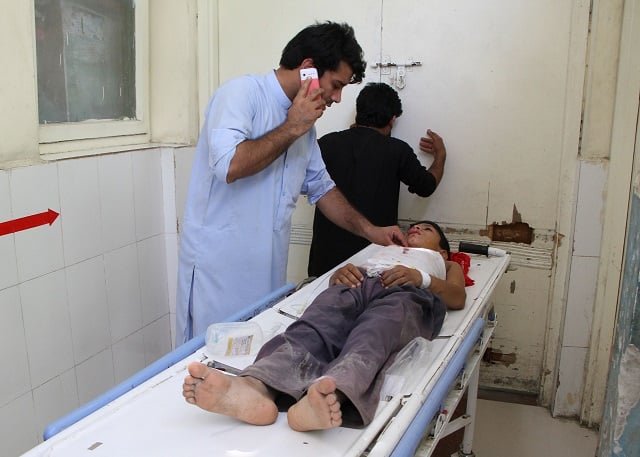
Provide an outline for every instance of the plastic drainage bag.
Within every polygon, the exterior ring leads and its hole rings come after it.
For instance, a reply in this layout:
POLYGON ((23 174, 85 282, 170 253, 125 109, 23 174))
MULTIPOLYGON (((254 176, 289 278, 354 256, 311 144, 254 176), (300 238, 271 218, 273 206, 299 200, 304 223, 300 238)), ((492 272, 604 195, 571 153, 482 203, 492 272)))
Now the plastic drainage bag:
POLYGON ((412 386, 416 385, 423 375, 422 370, 415 369, 416 366, 422 366, 427 364, 430 360, 433 342, 421 337, 417 337, 408 343, 397 355, 394 361, 385 373, 385 377, 380 395, 380 400, 387 401, 404 391, 410 391, 412 386))
POLYGON ((207 329, 205 337, 206 348, 210 356, 236 356, 255 355, 262 345, 263 337, 262 330, 258 324, 251 322, 232 322, 228 323, 218 323, 210 325, 207 329))

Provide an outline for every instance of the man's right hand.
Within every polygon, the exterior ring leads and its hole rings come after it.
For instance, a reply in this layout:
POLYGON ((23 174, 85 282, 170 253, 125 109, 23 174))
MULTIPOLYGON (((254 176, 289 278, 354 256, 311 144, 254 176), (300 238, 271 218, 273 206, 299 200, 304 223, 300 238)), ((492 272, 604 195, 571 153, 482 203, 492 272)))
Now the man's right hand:
POLYGON ((326 104, 322 96, 324 89, 320 88, 313 90, 307 94, 311 79, 308 79, 302 83, 300 88, 293 101, 291 106, 288 111, 285 126, 297 137, 301 136, 311 129, 315 122, 323 114, 326 104))
POLYGON ((407 246, 407 241, 406 236, 398 226, 387 226, 383 227, 370 225, 365 236, 370 242, 384 246, 391 245, 407 246))
POLYGON ((441 156, 446 157, 446 150, 443 139, 435 132, 429 129, 428 128, 426 137, 421 137, 419 144, 421 151, 433 155, 435 159, 441 156))
POLYGON ((435 132, 429 129, 427 131, 427 137, 421 137, 419 145, 421 151, 432 155, 433 157, 433 161, 428 171, 435 177, 437 185, 439 184, 443 176, 445 163, 447 154, 443 139, 435 132))

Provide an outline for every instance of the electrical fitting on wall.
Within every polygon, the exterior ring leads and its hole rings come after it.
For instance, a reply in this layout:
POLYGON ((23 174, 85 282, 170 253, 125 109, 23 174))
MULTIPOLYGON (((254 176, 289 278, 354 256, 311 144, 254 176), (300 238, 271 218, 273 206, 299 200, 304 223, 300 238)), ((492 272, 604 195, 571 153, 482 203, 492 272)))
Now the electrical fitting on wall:
POLYGON ((398 63, 389 62, 386 59, 382 62, 377 62, 372 64, 372 68, 376 68, 380 70, 380 75, 388 75, 389 80, 391 85, 396 87, 398 89, 403 89, 406 85, 407 71, 411 71, 412 68, 422 65, 420 61, 414 61, 409 58, 406 62, 398 63), (392 68, 395 68, 395 72, 392 72, 392 68))

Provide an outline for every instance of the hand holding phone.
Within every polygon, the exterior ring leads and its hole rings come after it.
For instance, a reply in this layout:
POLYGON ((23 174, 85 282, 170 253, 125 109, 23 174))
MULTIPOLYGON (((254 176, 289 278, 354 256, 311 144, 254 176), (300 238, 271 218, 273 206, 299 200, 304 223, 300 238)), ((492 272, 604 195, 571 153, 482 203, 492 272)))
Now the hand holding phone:
POLYGON ((314 68, 305 68, 300 70, 300 77, 303 84, 308 78, 312 79, 308 89, 307 94, 313 90, 319 88, 319 82, 317 70, 314 68))

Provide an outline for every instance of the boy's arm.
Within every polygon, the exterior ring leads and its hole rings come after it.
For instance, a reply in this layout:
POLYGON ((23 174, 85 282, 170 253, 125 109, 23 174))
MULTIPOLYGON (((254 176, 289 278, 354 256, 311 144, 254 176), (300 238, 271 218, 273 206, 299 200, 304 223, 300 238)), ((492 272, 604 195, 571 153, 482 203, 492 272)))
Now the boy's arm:
MULTIPOLYGON (((445 303, 449 309, 455 310, 464 308, 466 296, 464 275, 462 269, 458 263, 450 261, 445 261, 446 275, 445 281, 430 275, 430 283, 427 289, 440 297, 445 303)), ((395 285, 402 285, 411 284, 417 287, 421 286, 423 282, 422 276, 419 270, 401 265, 398 265, 391 269, 384 272, 381 279, 385 287, 391 287, 395 285)), ((329 283, 330 285, 343 284, 352 287, 358 287, 364 278, 361 271, 354 264, 347 264, 334 272, 329 283)))
POLYGON ((431 282, 428 289, 441 298, 445 303, 449 309, 455 310, 464 308, 466 299, 466 295, 464 275, 462 269, 458 263, 451 261, 445 261, 446 273, 446 278, 444 281, 431 275, 431 282))
MULTIPOLYGON (((444 301, 448 308, 454 310, 464 308, 466 297, 465 284, 463 271, 458 263, 450 261, 445 261, 446 275, 445 281, 429 274, 429 278, 426 282, 429 285, 425 288, 437 295, 444 301)), ((420 270, 400 265, 398 265, 386 271, 382 275, 382 280, 385 287, 399 286, 409 284, 419 287, 423 287, 425 282, 420 270)))

